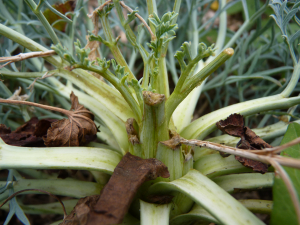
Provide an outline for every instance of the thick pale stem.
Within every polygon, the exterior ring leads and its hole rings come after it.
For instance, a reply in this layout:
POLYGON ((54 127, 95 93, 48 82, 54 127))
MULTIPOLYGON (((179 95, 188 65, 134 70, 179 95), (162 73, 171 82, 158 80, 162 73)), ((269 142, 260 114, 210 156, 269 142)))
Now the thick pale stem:
POLYGON ((154 204, 145 202, 141 200, 140 199, 141 210, 140 208, 141 216, 141 225, 168 225, 169 223, 169 213, 171 208, 171 204, 173 203, 165 204, 154 204))
POLYGON ((174 91, 166 102, 166 122, 169 123, 171 116, 176 108, 186 97, 193 89, 199 85, 212 73, 218 68, 228 59, 232 56, 234 52, 233 49, 229 48, 230 49, 226 49, 222 52, 212 61, 196 74, 192 77, 190 79, 186 80, 181 90, 178 90, 178 89, 174 91))
POLYGON ((189 125, 180 133, 182 137, 189 139, 193 138, 197 138, 202 139, 206 137, 211 132, 216 129, 216 125, 215 125, 218 121, 227 117, 231 114, 235 113, 239 113, 245 116, 252 115, 256 113, 276 109, 280 109, 289 108, 300 103, 300 97, 284 98, 280 94, 278 95, 272 96, 248 101, 229 106, 219 110, 213 112, 201 117, 194 121, 189 125))
POLYGON ((43 169, 80 169, 102 171, 111 174, 113 173, 114 169, 121 159, 121 155, 114 151, 105 149, 86 147, 63 147, 47 148, 19 147, 7 145, 0 139, 0 169, 22 168, 43 169))

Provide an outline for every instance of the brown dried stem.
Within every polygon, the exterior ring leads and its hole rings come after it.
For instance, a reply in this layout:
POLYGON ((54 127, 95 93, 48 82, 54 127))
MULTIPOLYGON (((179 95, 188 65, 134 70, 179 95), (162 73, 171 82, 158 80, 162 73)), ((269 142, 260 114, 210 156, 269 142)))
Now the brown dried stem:
POLYGON ((92 115, 93 115, 91 111, 84 109, 86 110, 71 111, 64 109, 56 107, 50 106, 32 102, 25 101, 11 100, 4 99, 0 99, 0 103, 15 104, 19 104, 32 106, 42 108, 48 110, 59 112, 64 114, 75 121, 75 122, 77 121, 73 118, 76 117, 81 118, 87 120, 92 123, 94 122, 90 119, 82 115, 78 114, 79 113, 88 113, 92 115))
POLYGON ((50 192, 38 189, 23 189, 25 190, 21 190, 17 192, 16 192, 7 198, 0 206, 0 208, 10 200, 13 198, 17 195, 24 192, 29 191, 35 191, 47 194, 53 197, 57 200, 59 201, 59 202, 62 206, 64 214, 64 218, 68 216, 67 215, 65 207, 62 201, 55 195, 54 195, 51 193, 50 192))
MULTIPOLYGON (((102 9, 109 4, 111 4, 114 2, 111 0, 109 0, 107 1, 103 4, 97 8, 96 8, 92 14, 88 15, 88 17, 92 19, 93 17, 94 19, 97 14, 97 10, 98 11, 104 10, 102 9)), ((151 39, 154 40, 156 39, 156 37, 151 30, 151 29, 148 25, 146 21, 137 13, 135 13, 135 16, 142 22, 149 32, 151 36, 151 39)), ((132 9, 128 6, 122 1, 119 1, 120 5, 128 11, 131 12, 133 12, 133 9, 132 9)))
POLYGON ((45 105, 37 103, 25 101, 13 100, 4 99, 0 99, 0 103, 15 104, 27 105, 42 108, 48 110, 59 112, 64 114, 68 116, 72 116, 73 112, 72 112, 68 110, 56 107, 45 105))
MULTIPOLYGON (((154 40, 156 39, 156 37, 153 33, 151 29, 148 25, 146 21, 137 13, 135 13, 135 16, 142 22, 149 32, 151 36, 151 39, 154 40)), ((122 1, 119 2, 121 6, 130 12, 133 12, 133 10, 122 1)))
MULTIPOLYGON (((183 138, 179 138, 174 143, 169 140, 165 142, 161 142, 161 143, 169 146, 169 147, 173 147, 169 144, 172 143, 172 145, 178 145, 183 144, 191 146, 204 147, 234 155, 242 156, 243 157, 262 162, 270 164, 270 160, 274 160, 275 161, 281 165, 295 168, 300 169, 300 160, 292 158, 284 157, 277 155, 272 152, 268 151, 263 155, 257 153, 253 153, 253 151, 245 150, 227 146, 216 143, 206 141, 191 139, 193 140, 187 140, 183 138)), ((294 146, 294 144, 296 144, 300 143, 300 139, 299 138, 292 141, 294 146)), ((284 146, 289 147, 291 142, 289 142, 284 146)), ((273 148, 269 148, 269 150, 277 149, 277 147, 273 148)))
POLYGON ((41 52, 37 52, 21 53, 17 55, 8 57, 0 57, 0 63, 8 62, 0 66, 0 69, 14 62, 20 61, 31 58, 38 57, 45 57, 50 56, 55 54, 57 53, 53 50, 48 50, 50 51, 41 52))
POLYGON ((292 141, 287 143, 280 146, 278 146, 271 148, 267 148, 260 150, 249 150, 250 152, 258 154, 271 154, 269 153, 274 154, 276 154, 281 152, 287 148, 296 144, 300 143, 300 137, 298 138, 297 138, 292 141))

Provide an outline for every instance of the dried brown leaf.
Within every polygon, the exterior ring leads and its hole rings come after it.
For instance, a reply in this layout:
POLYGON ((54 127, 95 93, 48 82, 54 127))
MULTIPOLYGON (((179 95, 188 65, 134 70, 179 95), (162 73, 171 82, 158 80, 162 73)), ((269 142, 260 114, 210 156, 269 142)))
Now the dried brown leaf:
POLYGON ((245 166, 253 169, 253 171, 259 172, 264 174, 265 173, 268 171, 268 165, 264 163, 250 159, 243 157, 239 156, 235 156, 236 161, 237 160, 245 166))
POLYGON ((38 137, 34 135, 35 129, 36 131, 36 126, 39 121, 36 117, 33 117, 27 122, 22 125, 12 132, 11 133, 9 129, 2 124, 0 126, 0 136, 5 143, 9 145, 17 146, 30 147, 43 147, 45 146, 41 137, 38 137))
POLYGON ((7 134, 11 133, 11 129, 6 127, 6 125, 2 124, 0 124, 0 135, 3 134, 7 134))
POLYGON ((48 129, 47 133, 47 137, 43 137, 46 147, 56 147, 77 146, 85 144, 86 142, 94 139, 98 130, 94 122, 93 121, 94 117, 92 113, 83 106, 84 105, 79 104, 77 96, 72 92, 70 96, 71 101, 72 105, 70 110, 67 115, 69 119, 63 119, 55 122, 51 124, 51 128, 48 129))
POLYGON ((137 126, 138 128, 137 123, 134 118, 131 118, 127 119, 127 120, 125 124, 128 137, 129 142, 134 145, 136 144, 140 144, 140 142, 138 137, 137 126))
POLYGON ((98 225, 117 224, 121 223, 124 217, 127 212, 132 201, 139 187, 146 181, 155 179, 160 176, 165 178, 169 178, 169 173, 167 167, 163 163, 156 159, 143 159, 139 157, 131 155, 130 153, 127 153, 122 159, 115 169, 113 174, 109 181, 104 188, 101 193, 101 195, 90 216, 87 225, 92 225, 96 224, 98 225))
POLYGON ((171 202, 174 196, 172 195, 151 195, 147 197, 147 202, 158 204, 167 204, 171 202))
MULTIPOLYGON (((223 120, 221 120, 216 124, 218 128, 229 135, 239 137, 242 139, 238 142, 236 147, 242 149, 255 150, 259 150, 265 148, 269 148, 273 147, 271 146, 264 141, 258 136, 249 128, 244 126, 244 123, 243 116, 239 114, 231 114, 227 119, 223 120)), ((237 160, 245 166, 251 168, 255 171, 262 173, 266 173, 268 170, 268 165, 264 163, 256 161, 239 156, 235 156, 236 160, 237 160)))
POLYGON ((35 127, 34 133, 33 134, 38 137, 41 137, 47 135, 47 130, 51 127, 51 123, 58 121, 56 120, 58 119, 54 119, 48 118, 49 119, 45 119, 39 120, 35 127))
POLYGON ((93 195, 91 196, 86 197, 79 199, 79 200, 76 205, 72 211, 64 220, 60 225, 82 225, 87 224, 87 222, 94 206, 97 202, 100 197, 100 195, 93 195))
POLYGON ((239 114, 231 114, 227 119, 223 120, 221 120, 218 122, 216 124, 218 128, 219 129, 225 133, 232 136, 241 137, 244 135, 244 123, 243 116, 239 114))

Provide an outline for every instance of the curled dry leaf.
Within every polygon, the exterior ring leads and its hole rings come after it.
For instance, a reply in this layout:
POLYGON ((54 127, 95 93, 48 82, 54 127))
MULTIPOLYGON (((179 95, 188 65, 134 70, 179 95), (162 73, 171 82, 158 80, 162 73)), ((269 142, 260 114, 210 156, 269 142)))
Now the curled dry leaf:
MULTIPOLYGON (((260 150, 264 148, 270 148, 272 147, 258 136, 249 128, 244 126, 243 116, 239 114, 231 114, 227 119, 221 120, 216 124, 218 128, 229 135, 242 138, 237 144, 237 148, 243 149, 260 150)), ((249 159, 239 156, 235 156, 236 160, 237 160, 245 166, 251 168, 255 171, 262 173, 267 172, 268 168, 267 164, 249 159)), ((223 157, 229 155, 222 155, 223 157)))
POLYGON ((153 158, 145 159, 132 155, 128 152, 122 159, 115 169, 113 174, 109 181, 101 192, 101 195, 90 216, 87 225, 92 225, 96 224, 100 225, 117 224, 121 223, 139 187, 146 181, 155 179, 160 176, 167 179, 170 176, 167 168, 161 161, 153 158))
POLYGON ((137 123, 134 118, 131 118, 127 119, 127 120, 125 124, 128 137, 129 142, 133 144, 133 145, 135 144, 139 144, 140 142, 138 136, 138 132, 136 131, 137 129, 137 123))
POLYGON ((94 122, 94 115, 82 105, 78 101, 78 97, 72 92, 70 96, 71 101, 72 105, 70 111, 67 112, 68 119, 63 119, 55 122, 51 124, 51 128, 48 129, 47 133, 47 137, 43 137, 46 147, 58 147, 77 146, 85 144, 88 141, 90 141, 96 138, 96 134, 98 130, 94 122))
POLYGON ((19 127, 14 131, 13 132, 3 124, 0 124, 0 136, 6 144, 10 145, 26 147, 45 147, 44 142, 42 138, 43 135, 46 135, 47 131, 47 130, 52 122, 56 121, 56 119, 45 119, 39 120, 35 117, 34 117, 30 119, 30 120, 19 127))
POLYGON ((66 217, 61 225, 82 225, 87 224, 87 222, 94 206, 97 202, 100 197, 100 195, 91 195, 93 196, 89 196, 79 199, 76 205, 70 214, 66 217))
MULTIPOLYGON (((139 187, 146 181, 155 179, 160 176, 167 179, 170 176, 167 168, 163 163, 158 160, 153 158, 149 159, 144 159, 132 155, 128 152, 122 159, 114 170, 114 172, 109 181, 103 189, 100 196, 90 196, 79 200, 79 201, 72 212, 64 221, 61 225, 103 225, 118 224, 122 222, 124 217, 127 212, 132 201, 139 187)), ((167 200, 171 200, 170 196, 167 200)))

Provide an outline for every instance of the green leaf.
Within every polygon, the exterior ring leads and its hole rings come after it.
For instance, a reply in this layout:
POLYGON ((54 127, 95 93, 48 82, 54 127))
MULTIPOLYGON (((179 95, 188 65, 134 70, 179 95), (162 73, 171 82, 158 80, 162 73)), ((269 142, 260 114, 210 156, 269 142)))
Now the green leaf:
POLYGON ((127 19, 125 23, 125 24, 129 24, 131 22, 136 18, 135 14, 139 12, 136 8, 135 10, 134 10, 129 14, 127 14, 127 19))
POLYGON ((199 172, 195 170, 190 170, 186 175, 178 179, 171 182, 159 182, 151 186, 150 189, 151 194, 156 194, 169 193, 169 194, 173 191, 178 191, 185 194, 195 201, 196 203, 200 205, 205 209, 218 220, 222 224, 238 224, 240 225, 245 224, 252 225, 264 224, 260 220, 229 194, 219 186, 211 180, 199 172))
MULTIPOLYGON (((291 225, 298 224, 296 213, 290 196, 285 184, 281 178, 275 178, 273 189, 273 194, 274 204, 273 209, 271 215, 271 225, 277 225, 287 224, 291 225)), ((281 145, 291 141, 296 138, 300 137, 300 125, 296 123, 293 123, 289 125, 287 130, 281 143, 281 145)), ((300 193, 300 170, 287 167, 283 167, 289 176, 295 188, 298 195, 298 200, 300 193)), ((288 156, 294 158, 300 158, 300 144, 292 146, 287 149, 280 154, 283 156, 288 156)))

